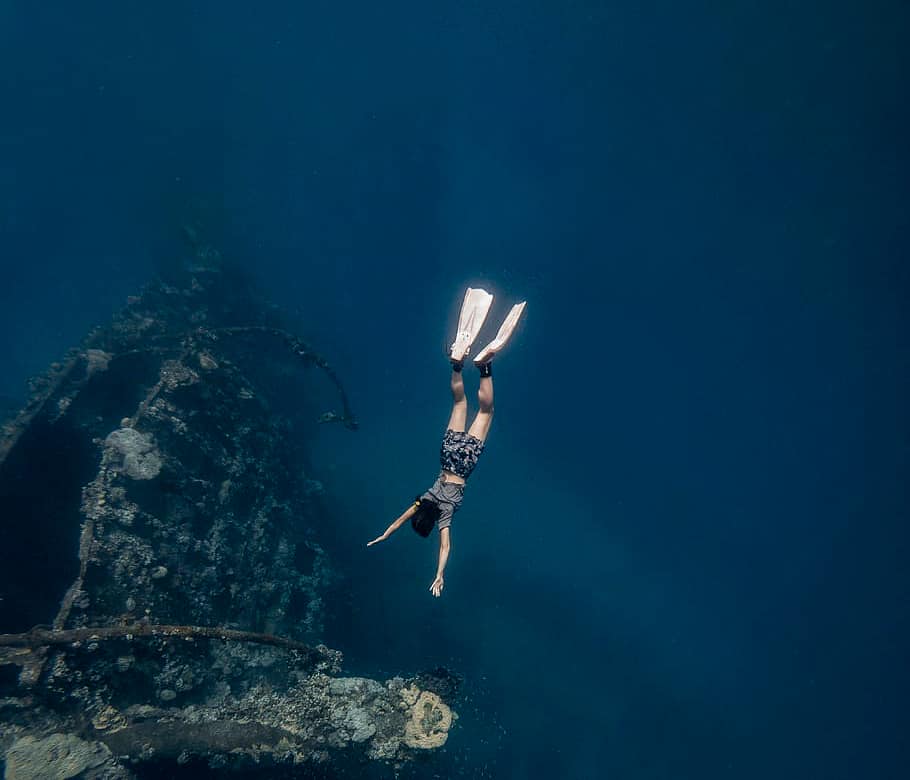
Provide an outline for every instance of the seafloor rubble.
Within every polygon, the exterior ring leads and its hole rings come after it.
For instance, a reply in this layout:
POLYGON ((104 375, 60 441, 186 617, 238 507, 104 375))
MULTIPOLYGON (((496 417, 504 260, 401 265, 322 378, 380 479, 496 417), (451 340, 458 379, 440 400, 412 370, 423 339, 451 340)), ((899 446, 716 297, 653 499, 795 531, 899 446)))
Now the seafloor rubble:
POLYGON ((454 718, 455 679, 443 671, 384 681, 340 676, 342 654, 319 644, 333 570, 321 539, 330 520, 306 452, 307 429, 316 420, 357 428, 344 391, 329 362, 292 334, 236 271, 224 268, 216 251, 194 243, 195 263, 181 273, 150 285, 104 328, 97 329, 32 386, 30 400, 4 425, 0 439, 0 632, 0 707, 0 753, 6 778, 125 778, 253 771, 256 777, 311 776, 366 776, 402 772, 445 743, 454 718), (336 409, 315 409, 308 391, 319 383, 334 387, 336 409))

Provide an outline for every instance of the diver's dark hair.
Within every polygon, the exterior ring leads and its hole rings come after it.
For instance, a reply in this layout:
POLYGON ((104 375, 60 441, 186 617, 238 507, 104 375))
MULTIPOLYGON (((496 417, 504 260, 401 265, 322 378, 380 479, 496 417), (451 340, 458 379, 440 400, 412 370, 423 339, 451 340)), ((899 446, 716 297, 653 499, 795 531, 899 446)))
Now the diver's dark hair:
POLYGON ((440 515, 440 509, 438 504, 434 501, 427 499, 416 498, 415 503, 417 508, 411 519, 411 525, 415 532, 422 537, 428 537, 433 528, 436 524, 440 515))

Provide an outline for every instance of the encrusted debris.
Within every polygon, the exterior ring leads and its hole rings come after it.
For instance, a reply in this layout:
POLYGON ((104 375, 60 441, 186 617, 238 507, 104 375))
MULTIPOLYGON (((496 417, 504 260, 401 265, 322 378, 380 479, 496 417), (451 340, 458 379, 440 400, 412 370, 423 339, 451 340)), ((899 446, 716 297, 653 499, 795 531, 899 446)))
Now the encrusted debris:
POLYGON ((24 736, 17 739, 6 752, 5 780, 66 780, 77 777, 89 780, 105 778, 128 777, 121 769, 106 746, 98 742, 87 742, 71 734, 55 733, 43 738, 24 736))

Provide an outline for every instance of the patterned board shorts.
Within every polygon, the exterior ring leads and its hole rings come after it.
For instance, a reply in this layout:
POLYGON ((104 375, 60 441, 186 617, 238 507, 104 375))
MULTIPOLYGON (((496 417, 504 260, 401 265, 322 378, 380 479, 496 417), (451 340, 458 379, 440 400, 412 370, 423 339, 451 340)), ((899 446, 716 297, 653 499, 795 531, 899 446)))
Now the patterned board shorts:
POLYGON ((443 470, 447 470, 467 480, 475 467, 484 447, 484 442, 466 432, 447 429, 442 442, 440 453, 440 463, 443 470))
MULTIPOLYGON (((440 463, 443 469, 466 479, 470 476, 484 448, 484 442, 468 433, 448 429, 444 436, 440 453, 440 463)), ((435 501, 441 510, 437 526, 441 530, 450 526, 454 515, 463 503, 464 484, 446 481, 444 473, 440 473, 432 487, 423 494, 420 498, 435 501)))

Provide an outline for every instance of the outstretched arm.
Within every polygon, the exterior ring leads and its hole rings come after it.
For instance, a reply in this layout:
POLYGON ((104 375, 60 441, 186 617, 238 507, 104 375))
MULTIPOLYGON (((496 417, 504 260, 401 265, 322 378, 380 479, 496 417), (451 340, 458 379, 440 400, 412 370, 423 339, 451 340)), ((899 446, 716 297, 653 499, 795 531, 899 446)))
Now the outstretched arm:
POLYGON ((450 529, 447 527, 440 530, 440 541, 438 565, 436 577, 429 589, 435 597, 439 597, 444 587, 444 579, 443 574, 449 555, 451 547, 450 538, 450 529))
POLYGON ((388 538, 403 524, 412 517, 416 510, 418 505, 416 501, 388 527, 382 535, 371 541, 366 545, 369 547, 388 538))

